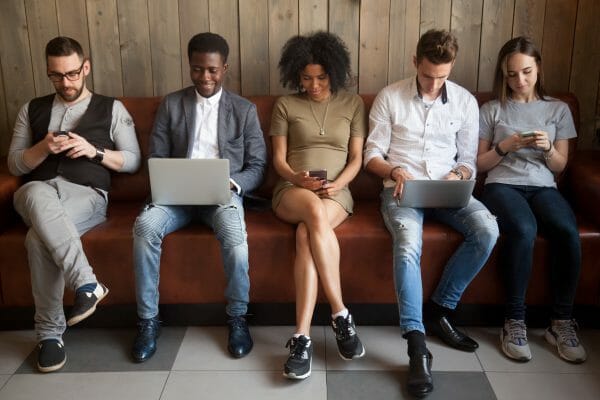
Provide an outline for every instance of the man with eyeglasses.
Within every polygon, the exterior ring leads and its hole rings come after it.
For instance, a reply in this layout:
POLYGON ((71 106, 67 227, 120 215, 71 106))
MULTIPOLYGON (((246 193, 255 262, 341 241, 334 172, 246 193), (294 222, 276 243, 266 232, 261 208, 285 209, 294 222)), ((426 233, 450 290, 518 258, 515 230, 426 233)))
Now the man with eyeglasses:
POLYGON ((108 288, 97 280, 83 250, 80 236, 106 219, 107 195, 110 185, 110 171, 135 173, 140 164, 141 156, 132 119, 120 101, 88 91, 85 81, 91 70, 91 62, 84 57, 81 45, 73 39, 66 37, 56 37, 46 44, 46 58, 48 75, 57 93, 33 99, 22 107, 17 117, 8 158, 8 168, 13 175, 23 176, 25 183, 14 194, 14 206, 29 228, 25 241, 28 255, 35 309, 35 328, 38 341, 38 368, 42 373, 60 369, 67 362, 62 336, 66 329, 91 315, 100 301, 108 294, 108 288), (63 295, 65 286, 75 291, 75 301, 67 320, 63 310, 63 295))
POLYGON ((221 205, 161 205, 148 202, 137 218, 133 230, 134 241, 133 256, 136 284, 138 331, 132 350, 132 358, 137 362, 147 361, 155 354, 160 331, 159 310, 159 283, 161 247, 164 236, 194 222, 199 222, 210 227, 219 241, 226 283, 225 294, 227 302, 226 311, 229 330, 227 349, 233 358, 245 357, 252 350, 253 342, 245 319, 249 297, 249 268, 247 235, 244 217, 243 196, 257 188, 263 178, 266 165, 266 149, 255 105, 243 98, 224 89, 222 85, 228 68, 227 60, 229 48, 225 39, 217 34, 206 32, 193 36, 188 43, 188 56, 192 86, 168 94, 159 106, 150 140, 150 157, 163 158, 220 158, 229 159, 231 199, 229 203, 221 205))

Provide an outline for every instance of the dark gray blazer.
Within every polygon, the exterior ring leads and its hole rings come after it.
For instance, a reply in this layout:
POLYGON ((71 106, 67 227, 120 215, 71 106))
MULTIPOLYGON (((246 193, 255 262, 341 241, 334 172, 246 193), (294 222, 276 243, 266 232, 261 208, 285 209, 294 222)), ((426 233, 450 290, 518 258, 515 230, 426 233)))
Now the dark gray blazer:
MULTIPOLYGON (((223 90, 219 103, 218 125, 217 130, 220 157, 230 161, 230 177, 240 186, 242 195, 253 190, 259 186, 263 179, 266 166, 266 148, 255 105, 249 101, 235 94, 223 90)), ((192 152, 194 133, 196 93, 195 88, 191 86, 169 94, 164 98, 158 110, 150 140, 150 158, 189 158, 192 152)))

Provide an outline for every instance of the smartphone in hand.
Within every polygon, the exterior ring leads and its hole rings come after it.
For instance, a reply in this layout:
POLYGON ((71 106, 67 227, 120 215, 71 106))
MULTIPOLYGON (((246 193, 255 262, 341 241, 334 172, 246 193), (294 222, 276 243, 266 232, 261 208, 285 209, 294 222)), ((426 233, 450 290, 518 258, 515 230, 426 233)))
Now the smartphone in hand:
POLYGON ((66 131, 56 131, 54 133, 53 131, 53 135, 56 137, 61 136, 67 136, 68 138, 68 132, 66 131))
POLYGON ((309 177, 315 177, 320 179, 321 180, 327 180, 327 170, 323 169, 318 169, 320 170, 313 170, 309 171, 309 177))
POLYGON ((526 132, 522 132, 519 134, 521 138, 527 138, 532 137, 536 135, 536 132, 534 131, 524 131, 526 132))

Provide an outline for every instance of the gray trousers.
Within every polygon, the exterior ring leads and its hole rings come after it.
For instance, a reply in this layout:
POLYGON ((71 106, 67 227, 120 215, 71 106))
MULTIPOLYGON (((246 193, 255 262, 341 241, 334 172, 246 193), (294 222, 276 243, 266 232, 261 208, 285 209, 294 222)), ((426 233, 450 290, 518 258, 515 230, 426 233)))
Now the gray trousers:
POLYGON ((35 327, 38 340, 53 339, 62 340, 62 335, 66 329, 66 322, 63 307, 64 286, 74 290, 85 284, 97 282, 96 278, 83 250, 80 236, 93 227, 106 220, 107 198, 92 188, 72 183, 59 177, 48 181, 34 181, 26 183, 17 190, 14 196, 14 207, 29 228, 25 241, 31 275, 32 291, 35 304, 35 327))

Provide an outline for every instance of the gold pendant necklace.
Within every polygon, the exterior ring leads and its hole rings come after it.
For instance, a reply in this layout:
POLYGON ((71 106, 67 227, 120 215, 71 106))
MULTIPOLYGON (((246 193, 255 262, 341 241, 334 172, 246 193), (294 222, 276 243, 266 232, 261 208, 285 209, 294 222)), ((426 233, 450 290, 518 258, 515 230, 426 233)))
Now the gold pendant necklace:
POLYGON ((322 123, 320 123, 316 116, 315 112, 312 105, 313 101, 310 97, 308 98, 311 111, 311 112, 316 123, 319 128, 319 135, 323 136, 324 134, 325 136, 325 125, 329 106, 331 98, 331 94, 327 101, 326 107, 322 123))

